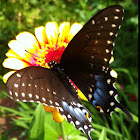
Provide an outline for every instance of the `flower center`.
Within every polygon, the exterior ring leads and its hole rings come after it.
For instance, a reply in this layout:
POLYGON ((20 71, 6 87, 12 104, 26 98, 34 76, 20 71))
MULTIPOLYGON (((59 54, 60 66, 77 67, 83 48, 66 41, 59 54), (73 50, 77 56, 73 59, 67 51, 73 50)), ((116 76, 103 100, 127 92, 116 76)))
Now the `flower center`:
POLYGON ((36 59, 36 64, 40 66, 49 68, 49 62, 53 60, 57 63, 60 63, 60 60, 63 53, 65 49, 68 44, 68 43, 62 41, 58 41, 57 44, 52 43, 54 44, 49 43, 51 44, 45 44, 45 46, 38 50, 36 59))

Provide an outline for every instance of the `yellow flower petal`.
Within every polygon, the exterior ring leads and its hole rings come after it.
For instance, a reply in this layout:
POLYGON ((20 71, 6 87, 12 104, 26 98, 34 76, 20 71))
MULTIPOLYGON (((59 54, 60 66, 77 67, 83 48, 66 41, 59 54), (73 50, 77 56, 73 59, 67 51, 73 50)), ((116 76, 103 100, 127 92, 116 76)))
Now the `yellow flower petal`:
POLYGON ((57 108, 53 113, 53 118, 57 123, 61 123, 65 118, 57 111, 57 108))
POLYGON ((15 72, 17 71, 11 71, 7 73, 3 76, 3 80, 5 84, 6 83, 8 78, 15 72))
POLYGON ((56 108, 44 105, 43 106, 46 112, 52 112, 53 114, 53 118, 57 123, 61 123, 65 118, 58 112, 56 108))
POLYGON ((26 50, 30 53, 34 53, 39 49, 39 45, 37 40, 34 35, 28 32, 23 32, 19 34, 16 36, 16 39, 20 42, 18 43, 23 45, 21 46, 24 46, 26 50))
POLYGON ((78 89, 78 95, 80 98, 81 99, 87 101, 88 101, 88 100, 82 92, 78 89))
POLYGON ((59 41, 63 41, 67 42, 70 40, 68 40, 70 28, 70 23, 68 22, 63 22, 59 27, 59 31, 60 35, 59 36, 59 41))
POLYGON ((44 108, 46 112, 54 112, 56 108, 45 105, 43 105, 44 108))
POLYGON ((29 50, 23 45, 25 44, 21 44, 19 41, 15 40, 13 40, 9 42, 8 45, 12 50, 26 61, 29 62, 31 57, 33 56, 30 54, 31 50, 28 51, 30 52, 28 52, 24 50, 29 50))
POLYGON ((43 46, 44 48, 45 44, 46 40, 47 41, 46 35, 45 28, 44 26, 40 26, 40 27, 35 28, 35 34, 42 48, 43 46))
POLYGON ((9 58, 5 59, 3 63, 3 67, 12 69, 17 70, 21 69, 25 67, 26 67, 30 66, 25 62, 16 58, 9 58))
POLYGON ((58 24, 55 22, 47 22, 46 26, 45 26, 47 38, 48 38, 48 43, 56 43, 56 42, 58 38, 58 33, 59 35, 58 30, 58 24))
POLYGON ((82 25, 78 23, 74 23, 74 25, 73 23, 70 29, 69 36, 69 41, 78 33, 83 26, 82 25))
POLYGON ((9 50, 8 51, 6 54, 7 57, 10 57, 22 59, 20 56, 11 49, 9 50))

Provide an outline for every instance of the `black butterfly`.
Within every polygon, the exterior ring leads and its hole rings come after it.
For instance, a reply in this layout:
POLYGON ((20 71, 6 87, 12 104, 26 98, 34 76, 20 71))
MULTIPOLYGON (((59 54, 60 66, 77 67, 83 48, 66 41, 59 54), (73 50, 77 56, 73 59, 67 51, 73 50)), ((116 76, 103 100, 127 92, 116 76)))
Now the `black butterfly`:
POLYGON ((42 103, 46 105, 56 107, 60 113, 60 114, 64 116, 69 123, 73 123, 76 128, 83 131, 86 135, 89 140, 91 140, 90 133, 93 129, 91 122, 91 118, 89 113, 83 105, 78 98, 77 93, 75 86, 71 84, 70 79, 75 83, 78 88, 82 91, 90 103, 99 111, 109 115, 113 112, 116 107, 121 109, 131 120, 133 119, 130 113, 116 100, 116 96, 118 93, 114 85, 116 79, 112 75, 112 71, 109 66, 109 62, 113 53, 114 41, 120 28, 121 24, 123 20, 123 13, 124 11, 122 7, 118 5, 114 5, 109 7, 102 10, 90 19, 71 41, 64 52, 58 65, 54 60, 49 62, 50 69, 45 68, 36 66, 27 67, 16 72, 9 78, 6 84, 8 94, 12 98, 18 101, 28 102, 35 102, 42 103))

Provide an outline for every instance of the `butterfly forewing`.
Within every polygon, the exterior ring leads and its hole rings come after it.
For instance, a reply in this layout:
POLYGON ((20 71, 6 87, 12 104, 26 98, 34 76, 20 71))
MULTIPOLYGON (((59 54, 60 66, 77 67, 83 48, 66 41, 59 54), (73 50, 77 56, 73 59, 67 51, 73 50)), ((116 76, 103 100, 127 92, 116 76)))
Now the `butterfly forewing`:
POLYGON ((85 55, 91 57, 95 57, 97 58, 93 61, 100 59, 104 56, 106 56, 108 61, 111 56, 112 46, 113 48, 113 43, 116 37, 121 24, 123 20, 123 9, 121 6, 115 5, 117 6, 111 6, 102 10, 90 19, 76 35, 69 44, 62 56, 61 60, 61 64, 64 68, 67 62, 67 65, 69 61, 73 60, 78 56, 78 57, 80 60, 79 55, 85 55))
POLYGON ((18 101, 29 102, 33 102, 42 103, 45 105, 55 107, 57 108, 61 115, 63 115, 69 123, 73 123, 76 128, 83 131, 87 136, 90 140, 90 133, 93 129, 93 128, 90 122, 90 117, 88 119, 87 115, 90 116, 90 114, 89 113, 81 103, 77 97, 76 94, 76 90, 71 84, 67 78, 68 82, 66 80, 67 89, 64 85, 63 82, 59 79, 58 75, 55 71, 41 67, 31 66, 33 67, 28 67, 18 71, 13 74, 8 80, 6 84, 7 90, 7 92, 11 98, 16 100, 18 101), (72 89, 72 87, 74 92, 69 93, 68 89, 72 89))
MULTIPOLYGON (((109 115, 111 114, 111 113, 116 107, 123 108, 116 99, 117 91, 114 85, 115 83, 116 78, 114 78, 115 76, 111 73, 114 73, 110 67, 109 68, 109 64, 112 54, 113 56, 113 49, 115 38, 116 38, 121 25, 123 20, 123 13, 124 11, 122 7, 118 5, 114 5, 116 6, 111 6, 106 8, 102 10, 90 19, 83 27, 78 33, 71 41, 66 49, 63 54, 60 63, 61 67, 65 70, 65 72, 85 95, 91 103, 95 108, 100 110, 100 112, 103 112, 109 115)), ((131 120, 132 119, 131 115, 125 110, 125 112, 128 116, 131 120)))

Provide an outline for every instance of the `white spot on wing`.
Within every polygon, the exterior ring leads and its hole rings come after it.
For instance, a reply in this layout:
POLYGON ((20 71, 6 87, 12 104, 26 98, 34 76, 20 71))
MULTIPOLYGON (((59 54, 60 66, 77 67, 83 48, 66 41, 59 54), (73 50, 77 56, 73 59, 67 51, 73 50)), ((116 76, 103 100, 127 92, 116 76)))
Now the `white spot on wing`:
POLYGON ((116 25, 114 24, 111 25, 112 27, 116 27, 116 25))
POLYGON ((118 16, 114 16, 114 19, 119 19, 119 17, 118 16))
POLYGON ((62 113, 64 111, 63 108, 59 107, 59 109, 62 113))
POLYGON ((108 19, 108 17, 107 17, 104 18, 106 22, 108 19))
POLYGON ((43 97, 42 98, 42 99, 45 103, 46 99, 43 97))
POLYGON ((21 76, 18 72, 17 75, 16 73, 17 77, 21 77, 21 76))
POLYGON ((34 100, 30 100, 30 102, 34 102, 34 100))
POLYGON ((71 115, 69 113, 67 117, 70 118, 71 118, 71 115))
POLYGON ((22 86, 25 86, 25 83, 22 83, 22 86))
POLYGON ((21 93, 22 97, 25 97, 25 93, 21 92, 23 93, 21 93))
POLYGON ((106 53, 109 53, 110 52, 109 49, 106 49, 106 53))
POLYGON ((117 102, 119 102, 117 98, 118 97, 117 93, 114 97, 117 102))
POLYGON ((12 93, 13 92, 9 91, 9 94, 12 95, 12 93))
POLYGON ((113 36, 114 33, 113 32, 109 32, 109 35, 112 36, 113 36))
POLYGON ((52 100, 49 100, 50 104, 54 103, 52 101, 52 100))
POLYGON ((53 91, 53 94, 56 95, 56 92, 53 91))
POLYGON ((18 85, 18 84, 14 84, 14 85, 17 89, 18 85))
POLYGON ((111 70, 110 73, 111 76, 115 78, 117 78, 117 73, 113 70, 111 70))
POLYGON ((107 39, 107 44, 112 44, 112 41, 108 40, 107 39))
POLYGON ((89 99, 91 100, 92 96, 91 94, 88 94, 89 99))
POLYGON ((93 26, 95 23, 95 21, 93 19, 92 22, 93 26))
POLYGON ((113 84, 113 86, 116 90, 117 89, 115 85, 115 81, 113 84))
POLYGON ((107 62, 107 60, 108 59, 104 58, 104 61, 107 62))
POLYGON ((36 101, 38 103, 42 103, 40 101, 36 101))
POLYGON ((120 9, 115 9, 116 12, 120 12, 120 9))
POLYGON ((95 40, 95 45, 98 44, 98 40, 95 40))
POLYGON ((100 26, 100 28, 103 28, 103 26, 100 26))
POLYGON ((114 104, 116 103, 112 102, 111 101, 110 106, 114 106, 114 104))
POLYGON ((112 79, 107 79, 107 83, 110 84, 111 80, 112 79))
POLYGON ((39 96, 38 95, 35 96, 37 100, 38 98, 39 100, 39 96))
POLYGON ((90 93, 92 93, 92 88, 89 88, 90 93))
POLYGON ((55 105, 60 106, 58 102, 55 102, 55 105))
POLYGON ((19 93, 15 92, 15 96, 18 96, 18 94, 19 93))
POLYGON ((78 125, 81 123, 78 121, 76 121, 75 124, 78 125))
POLYGON ((84 107, 79 103, 77 103, 77 107, 84 107))
POLYGON ((113 55, 113 50, 111 50, 111 55, 113 55))
POLYGON ((109 92, 110 96, 112 96, 114 92, 115 91, 111 90, 109 92))
POLYGON ((85 130, 88 129, 87 125, 84 125, 84 128, 85 130))
POLYGON ((116 32, 115 37, 117 37, 118 33, 117 34, 116 32))
POLYGON ((113 110, 111 113, 110 111, 110 116, 112 116, 113 110))
POLYGON ((32 94, 30 92, 29 97, 32 98, 32 94))

